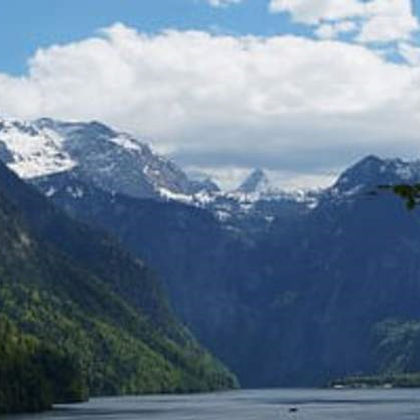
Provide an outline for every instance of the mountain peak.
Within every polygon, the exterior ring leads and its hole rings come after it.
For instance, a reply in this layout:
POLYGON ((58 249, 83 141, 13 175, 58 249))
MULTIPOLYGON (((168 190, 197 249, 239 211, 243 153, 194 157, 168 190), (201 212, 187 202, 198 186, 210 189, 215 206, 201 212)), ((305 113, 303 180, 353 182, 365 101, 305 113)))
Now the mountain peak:
POLYGON ((157 154, 146 144, 129 134, 117 131, 98 121, 82 122, 67 122, 46 118, 42 118, 34 121, 10 120, 0 119, 0 159, 4 162, 21 177, 30 180, 51 176, 61 173, 78 175, 84 182, 91 183, 105 190, 136 197, 160 197, 162 189, 177 194, 191 194, 197 186, 189 180, 185 173, 171 161, 157 154))
POLYGON ((366 187, 370 188, 381 185, 387 184, 414 183, 420 181, 420 161, 405 161, 399 158, 391 159, 383 159, 374 155, 369 155, 356 163, 345 171, 339 178, 333 188, 341 192, 348 192, 361 189, 366 187))
POLYGON ((267 175, 262 169, 258 168, 252 171, 245 180, 239 187, 237 191, 244 193, 249 193, 264 192, 270 189, 270 184, 267 175))

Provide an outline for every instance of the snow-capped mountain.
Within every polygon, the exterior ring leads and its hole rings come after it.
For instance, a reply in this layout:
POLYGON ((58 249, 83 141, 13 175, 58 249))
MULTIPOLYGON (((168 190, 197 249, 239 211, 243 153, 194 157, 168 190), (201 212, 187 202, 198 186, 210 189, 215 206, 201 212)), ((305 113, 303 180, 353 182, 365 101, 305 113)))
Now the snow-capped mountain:
POLYGON ((370 155, 359 161, 344 172, 339 178, 334 187, 342 191, 349 191, 361 185, 371 186, 397 183, 412 183, 420 180, 420 161, 404 161, 400 159, 382 159, 374 155, 370 155))
POLYGON ((242 205, 242 209, 246 211, 251 211, 262 202, 294 203, 310 209, 316 207, 321 192, 317 190, 304 190, 300 189, 292 190, 286 190, 279 188, 273 186, 264 170, 258 168, 251 171, 249 175, 245 179, 238 188, 222 195, 242 205))
POLYGON ((189 180, 185 173, 171 161, 153 152, 147 144, 126 133, 118 132, 98 122, 83 123, 63 122, 45 118, 33 121, 0 120, 0 158, 23 179, 31 180, 48 177, 55 174, 64 173, 111 192, 121 193, 135 197, 156 197, 169 194, 191 194, 206 187, 189 180))
POLYGON ((346 200, 371 193, 375 193, 380 191, 380 187, 385 185, 406 184, 420 183, 420 160, 406 161, 398 158, 392 159, 383 159, 373 155, 370 155, 357 162, 342 173, 334 185, 323 193, 324 200, 346 200))
POLYGON ((307 200, 308 194, 300 191, 289 193, 272 187, 265 172, 256 168, 236 190, 223 193, 214 182, 206 176, 190 177, 172 161, 153 152, 148 145, 129 134, 117 131, 99 122, 64 122, 46 118, 33 121, 27 121, 12 119, 0 119, 0 159, 4 162, 22 178, 43 188, 44 193, 51 196, 58 190, 66 190, 74 198, 79 198, 84 193, 80 185, 93 186, 114 194, 122 194, 137 198, 159 198, 178 201, 210 209, 222 218, 228 218, 227 214, 250 214, 259 200, 282 201, 293 201, 313 205, 313 197, 307 200), (75 184, 79 185, 76 192, 75 184))
MULTIPOLYGON (((260 201, 301 203, 310 208, 315 208, 320 197, 329 198, 343 198, 350 197, 366 189, 384 184, 420 182, 420 161, 406 162, 399 159, 381 159, 375 156, 368 156, 345 171, 333 186, 324 192, 304 191, 286 191, 272 187, 266 173, 261 169, 254 169, 236 190, 223 193, 214 182, 205 177, 191 178, 172 161, 153 152, 148 145, 129 134, 117 131, 98 122, 64 122, 45 118, 33 121, 0 118, 0 159, 4 162, 22 178, 48 187, 46 191, 50 195, 54 194, 58 173, 61 189, 67 182, 71 188, 76 179, 86 186, 90 184, 105 191, 123 194, 138 198, 153 197, 174 200, 209 208, 226 218, 226 213, 239 212, 243 215, 253 211, 260 201)), ((83 193, 79 190, 76 196, 83 193)))
POLYGON ((263 193, 270 192, 271 188, 269 180, 267 176, 263 170, 258 168, 259 169, 254 169, 238 188, 237 191, 238 192, 246 194, 259 193, 263 193))
POLYGON ((254 230, 265 230, 278 215, 304 212, 314 208, 318 202, 318 194, 302 191, 286 192, 272 187, 265 172, 260 169, 253 170, 240 186, 232 191, 221 191, 213 181, 203 174, 189 176, 173 162, 153 152, 148 145, 129 134, 120 132, 98 122, 65 122, 45 118, 33 121, 0 120, 0 159, 21 177, 34 185, 48 197, 58 201, 67 209, 74 208, 76 201, 83 202, 86 208, 102 206, 107 198, 118 206, 119 199, 113 196, 123 195, 135 198, 150 198, 179 202, 208 210, 222 223, 225 228, 244 231, 252 225, 254 230))

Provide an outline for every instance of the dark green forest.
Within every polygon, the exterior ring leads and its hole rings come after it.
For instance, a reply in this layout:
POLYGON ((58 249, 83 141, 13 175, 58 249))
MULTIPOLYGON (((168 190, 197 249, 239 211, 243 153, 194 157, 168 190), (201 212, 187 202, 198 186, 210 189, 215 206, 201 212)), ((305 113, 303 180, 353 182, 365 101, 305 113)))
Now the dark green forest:
POLYGON ((83 401, 88 398, 88 390, 85 378, 82 374, 78 361, 70 354, 60 351, 56 347, 43 345, 38 339, 32 336, 23 334, 4 316, 0 316, 0 413, 10 413, 24 411, 28 412, 45 410, 50 408, 54 402, 70 402, 83 401))

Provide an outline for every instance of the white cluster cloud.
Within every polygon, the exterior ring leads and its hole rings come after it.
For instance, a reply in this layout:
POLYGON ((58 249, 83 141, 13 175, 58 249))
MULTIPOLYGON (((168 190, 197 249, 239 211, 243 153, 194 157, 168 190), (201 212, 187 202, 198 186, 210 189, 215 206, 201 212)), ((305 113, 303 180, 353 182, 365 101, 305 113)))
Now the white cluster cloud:
POLYGON ((412 5, 412 0, 375 0, 366 4, 366 11, 365 16, 367 20, 358 38, 362 42, 372 42, 376 41, 387 42, 398 40, 405 40, 411 38, 412 33, 420 29, 419 23, 417 19, 413 14, 412 5))
POLYGON ((400 53, 410 65, 415 66, 420 66, 420 48, 418 47, 413 46, 407 43, 400 43, 399 46, 399 51, 400 53))
POLYGON ((340 34, 358 31, 358 25, 353 21, 342 21, 340 22, 326 23, 319 25, 315 32, 316 35, 321 39, 335 39, 340 34))
POLYGON ((320 41, 294 36, 277 36, 265 38, 218 35, 195 31, 168 31, 154 35, 143 34, 121 24, 116 24, 95 37, 78 42, 39 50, 29 62, 29 74, 23 78, 0 73, 0 113, 25 118, 48 116, 64 119, 97 119, 151 139, 158 150, 169 153, 187 166, 220 168, 263 166, 274 170, 300 172, 302 176, 337 167, 365 153, 376 152, 393 153, 408 152, 413 153, 419 150, 420 114, 420 69, 414 62, 412 66, 390 63, 365 47, 336 41, 320 41))
POLYGON ((271 0, 270 5, 271 12, 275 13, 288 12, 296 22, 318 26, 316 33, 321 37, 335 37, 341 33, 348 32, 348 25, 355 24, 355 19, 359 23, 360 31, 356 38, 358 42, 368 43, 373 42, 388 42, 406 40, 410 39, 413 33, 420 29, 419 22, 413 12, 411 0, 316 0, 271 0))
POLYGON ((218 7, 224 7, 235 4, 239 4, 244 0, 205 0, 211 5, 209 6, 218 7))
MULTIPOLYGON (((358 0, 275 0, 271 0, 269 7, 271 12, 276 13, 286 12, 290 13, 293 19, 297 22, 309 24, 318 24, 325 20, 329 21, 338 20, 359 16, 363 14, 364 10, 363 4, 358 0)), ((404 0, 396 0, 399 1, 406 1, 404 0)))

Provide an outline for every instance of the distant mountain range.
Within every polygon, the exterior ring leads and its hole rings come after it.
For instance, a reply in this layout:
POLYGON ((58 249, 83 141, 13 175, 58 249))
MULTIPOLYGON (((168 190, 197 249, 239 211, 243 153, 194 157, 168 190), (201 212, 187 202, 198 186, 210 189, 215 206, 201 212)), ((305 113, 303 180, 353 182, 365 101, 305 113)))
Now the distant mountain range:
POLYGON ((23 179, 30 179, 46 177, 53 174, 64 173, 95 185, 109 192, 117 192, 136 197, 159 197, 167 192, 173 194, 192 194, 202 187, 206 188, 206 183, 201 184, 196 181, 190 181, 182 170, 170 161, 152 152, 148 145, 125 133, 118 132, 98 122, 84 123, 72 123, 56 121, 44 118, 34 121, 0 120, 0 155, 3 161, 23 179))
MULTIPOLYGON (((60 174, 62 180, 64 175, 70 179, 93 185, 108 192, 122 194, 138 198, 163 198, 176 199, 196 203, 208 200, 208 196, 218 196, 222 194, 218 186, 208 177, 199 179, 189 178, 184 171, 171 161, 153 152, 147 144, 126 133, 116 131, 98 122, 83 123, 79 122, 65 122, 45 118, 33 121, 7 119, 0 119, 0 159, 5 163, 23 179, 42 181, 50 176, 60 174)), ((272 188, 264 171, 257 168, 233 193, 247 195, 263 194, 263 195, 283 193, 272 188)))
POLYGON ((118 133, 98 123, 67 123, 44 120, 29 123, 8 120, 0 124, 0 159, 75 219, 111 233, 133 254, 145 260, 160 276, 177 313, 202 342, 236 372, 244 386, 319 385, 337 377, 383 372, 399 373, 420 371, 420 305, 420 219, 416 212, 407 212, 399 199, 389 192, 378 189, 378 185, 420 182, 420 163, 368 156, 345 171, 331 187, 321 191, 285 192, 271 187, 263 170, 255 170, 236 191, 222 192, 210 181, 194 181, 173 163, 153 153, 148 146, 129 135, 118 133))

